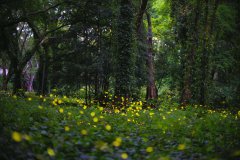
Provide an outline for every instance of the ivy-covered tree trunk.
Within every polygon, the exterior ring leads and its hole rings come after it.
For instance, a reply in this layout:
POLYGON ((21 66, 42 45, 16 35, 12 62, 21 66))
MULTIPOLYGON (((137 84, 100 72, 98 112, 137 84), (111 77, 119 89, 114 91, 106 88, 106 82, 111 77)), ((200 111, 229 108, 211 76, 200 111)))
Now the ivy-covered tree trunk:
POLYGON ((153 39, 152 32, 152 27, 151 18, 150 14, 146 12, 148 25, 147 42, 147 47, 148 45, 147 52, 147 67, 148 79, 147 90, 146 99, 153 99, 157 98, 157 89, 155 84, 155 80, 154 71, 155 70, 154 66, 153 49, 153 42, 152 37, 153 39))
POLYGON ((133 40, 133 10, 131 0, 121 0, 120 5, 120 10, 118 22, 117 26, 118 28, 117 39, 118 49, 117 47, 116 63, 115 80, 116 78, 115 89, 115 95, 119 97, 130 97, 132 96, 132 92, 134 81, 134 61, 133 40))
POLYGON ((207 0, 205 0, 205 14, 204 19, 205 23, 204 32, 203 46, 203 50, 201 60, 201 78, 200 96, 200 103, 201 105, 205 105, 206 93, 206 83, 208 66, 208 56, 207 45, 207 41, 209 37, 208 28, 209 28, 208 17, 209 1, 207 0))
POLYGON ((141 88, 146 85, 147 80, 146 67, 146 57, 147 49, 146 42, 147 38, 146 35, 146 30, 144 25, 142 21, 141 24, 139 31, 137 33, 137 49, 136 62, 135 77, 137 77, 138 78, 136 82, 136 92, 138 97, 136 98, 140 97, 141 93, 141 88))
MULTIPOLYGON (((191 83, 191 75, 190 71, 191 73, 190 67, 186 67, 184 71, 183 84, 183 88, 181 98, 181 104, 185 106, 186 105, 189 103, 191 98, 192 98, 191 83)), ((187 64, 190 65, 192 64, 187 64)))
MULTIPOLYGON (((210 58, 209 52, 209 48, 211 48, 212 47, 208 45, 211 43, 210 40, 213 39, 214 35, 214 30, 216 18, 217 10, 219 4, 219 0, 215 0, 215 1, 212 7, 213 7, 212 13, 211 15, 210 9, 211 5, 209 0, 205 0, 205 14, 204 19, 205 23, 204 30, 203 46, 203 50, 201 60, 201 83, 200 96, 201 94, 200 100, 200 104, 205 105, 207 102, 207 97, 208 89, 207 85, 208 85, 210 79, 208 73, 210 69, 210 73, 211 71, 211 70, 209 66, 209 56, 210 58)), ((219 72, 215 71, 214 72, 213 80, 217 80, 218 78, 218 73, 219 72)), ((214 50, 215 46, 214 44, 212 49, 214 50)))
MULTIPOLYGON (((192 16, 190 16, 186 13, 184 12, 182 16, 185 18, 185 25, 187 25, 183 27, 185 31, 184 30, 183 38, 181 41, 186 53, 183 53, 184 60, 181 62, 185 63, 183 64, 184 68, 183 73, 183 85, 181 98, 181 102, 184 106, 190 103, 195 98, 197 93, 193 91, 195 91, 196 85, 195 87, 196 81, 196 62, 199 39, 198 31, 199 32, 198 28, 200 13, 200 0, 197 0, 195 5, 196 5, 194 9, 191 11, 193 12, 192 16), (191 20, 195 23, 189 23, 189 20, 191 20)), ((183 6, 188 7, 186 2, 183 6)))

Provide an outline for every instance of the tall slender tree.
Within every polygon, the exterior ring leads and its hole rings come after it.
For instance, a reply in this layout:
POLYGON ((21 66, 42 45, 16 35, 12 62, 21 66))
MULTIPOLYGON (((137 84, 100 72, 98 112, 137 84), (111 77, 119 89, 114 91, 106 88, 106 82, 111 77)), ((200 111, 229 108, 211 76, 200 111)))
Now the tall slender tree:
POLYGON ((153 99, 157 98, 157 89, 155 83, 155 75, 154 69, 155 71, 154 65, 153 48, 153 39, 152 26, 151 17, 150 13, 146 12, 148 28, 147 37, 147 63, 146 61, 147 67, 147 77, 148 75, 147 80, 148 78, 147 90, 146 99, 153 99))

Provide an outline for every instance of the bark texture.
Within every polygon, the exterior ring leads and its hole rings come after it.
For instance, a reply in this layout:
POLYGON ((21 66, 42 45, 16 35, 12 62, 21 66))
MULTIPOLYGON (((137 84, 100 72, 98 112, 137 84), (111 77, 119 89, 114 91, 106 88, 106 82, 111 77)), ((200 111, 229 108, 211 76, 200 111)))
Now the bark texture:
POLYGON ((147 42, 147 47, 148 45, 147 52, 147 71, 148 77, 147 92, 146 99, 153 99, 157 98, 157 89, 155 83, 154 66, 153 49, 153 40, 152 27, 151 18, 150 14, 146 12, 148 25, 147 42))

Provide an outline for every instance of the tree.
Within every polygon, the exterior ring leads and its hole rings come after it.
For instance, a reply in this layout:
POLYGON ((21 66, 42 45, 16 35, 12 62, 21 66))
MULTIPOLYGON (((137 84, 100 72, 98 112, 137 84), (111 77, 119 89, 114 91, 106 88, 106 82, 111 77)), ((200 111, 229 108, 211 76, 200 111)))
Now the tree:
MULTIPOLYGON (((53 32, 65 26, 65 24, 58 26, 52 30, 48 30, 42 33, 39 32, 40 28, 34 24, 41 22, 44 18, 45 14, 50 10, 55 8, 62 4, 61 2, 51 6, 48 8, 38 11, 31 12, 32 8, 29 7, 27 3, 23 3, 19 6, 15 6, 12 2, 6 2, 6 4, 4 3, 1 5, 6 5, 6 13, 9 18, 5 19, 1 27, 4 32, 3 33, 6 40, 8 51, 6 52, 11 62, 10 69, 10 77, 13 72, 14 78, 13 87, 13 94, 18 93, 19 90, 22 89, 22 76, 23 70, 26 65, 31 59, 36 52, 38 51, 41 46, 46 40, 48 35, 53 32)), ((41 2, 39 1, 30 7, 43 7, 50 2, 41 2)))
POLYGON ((157 98, 157 89, 155 83, 155 79, 154 70, 155 70, 154 66, 153 49, 153 40, 152 25, 150 13, 146 12, 148 26, 147 41, 148 48, 147 49, 147 69, 148 77, 147 92, 146 99, 153 99, 157 98))
POLYGON ((131 97, 133 93, 132 92, 133 88, 132 87, 134 83, 134 61, 133 40, 133 11, 132 4, 130 0, 121 0, 120 4, 120 8, 118 20, 117 25, 117 41, 118 45, 117 48, 116 63, 115 80, 116 78, 115 87, 115 96, 129 98, 131 97))

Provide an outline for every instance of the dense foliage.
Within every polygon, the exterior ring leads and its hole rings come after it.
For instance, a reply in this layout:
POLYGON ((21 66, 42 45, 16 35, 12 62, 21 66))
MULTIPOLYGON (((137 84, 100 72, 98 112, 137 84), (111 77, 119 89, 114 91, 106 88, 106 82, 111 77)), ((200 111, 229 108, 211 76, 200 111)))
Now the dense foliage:
MULTIPOLYGON (((83 99, 80 99, 56 96, 51 94, 50 97, 38 97, 30 95, 25 98, 15 97, 5 97, 0 99, 1 104, 0 117, 1 123, 0 142, 0 158, 3 159, 106 159, 209 159, 235 159, 240 156, 240 139, 239 135, 240 129, 240 111, 232 113, 226 110, 213 110, 209 108, 203 108, 200 106, 191 106, 180 109, 172 102, 171 97, 165 97, 162 101, 160 109, 153 109, 144 105, 142 101, 131 103, 129 108, 119 108, 109 103, 108 107, 104 108, 92 102, 90 107, 85 105, 83 99)), ((110 98, 112 94, 104 94, 110 98)))

